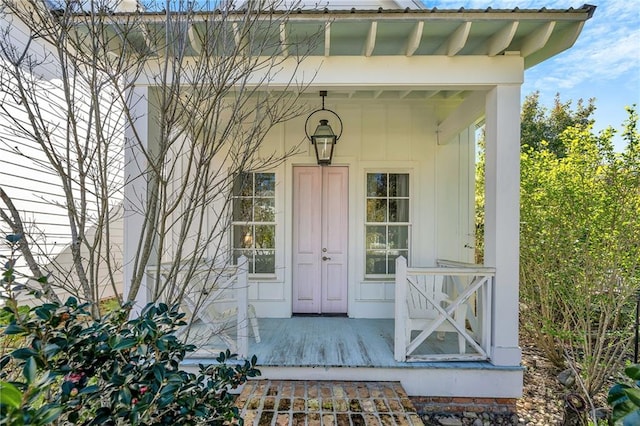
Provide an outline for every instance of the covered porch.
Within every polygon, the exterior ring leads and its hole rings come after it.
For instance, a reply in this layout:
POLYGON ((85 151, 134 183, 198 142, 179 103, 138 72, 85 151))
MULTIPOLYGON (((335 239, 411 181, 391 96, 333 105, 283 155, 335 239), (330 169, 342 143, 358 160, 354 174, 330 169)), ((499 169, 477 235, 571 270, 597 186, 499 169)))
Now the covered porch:
MULTIPOLYGON (((194 320, 187 339, 200 348, 184 363, 188 369, 214 361, 220 351, 230 349, 246 356, 256 356, 263 377, 272 380, 314 380, 399 381, 410 395, 468 396, 512 398, 520 393, 522 382, 522 368, 518 365, 497 365, 490 360, 492 344, 490 295, 493 288, 494 269, 443 261, 431 268, 407 268, 405 259, 397 258, 396 291, 406 296, 396 295, 395 318, 351 318, 343 316, 297 315, 287 318, 253 318, 249 307, 238 306, 233 317, 225 323, 209 322, 212 316, 200 312, 194 320), (413 308, 417 305, 431 305, 431 316, 413 308), (448 297, 446 302, 437 298, 438 288, 448 297)), ((227 280, 225 293, 235 292, 234 300, 247 300, 246 269, 241 266, 235 270, 235 279, 227 280)), ((215 302, 207 309, 215 309, 215 302)))
MULTIPOLYGON (((513 398, 522 386, 522 366, 497 366, 488 361, 427 361, 399 362, 394 359, 394 319, 369 319, 338 317, 297 316, 290 318, 259 318, 261 342, 257 343, 251 335, 248 350, 257 356, 262 378, 270 380, 363 381, 400 382, 409 395, 434 395, 460 397, 467 396, 472 392, 476 397, 501 398, 513 398)), ((185 367, 195 369, 199 364, 212 362, 222 345, 214 336, 208 344, 204 344, 194 356, 185 360, 185 367)), ((448 336, 442 341, 433 336, 423 343, 422 349, 429 352, 450 353, 457 351, 458 343, 454 336, 448 336)))
POLYGON ((219 278, 214 292, 211 286, 197 284, 184 298, 183 309, 192 313, 186 331, 186 339, 198 347, 197 358, 213 358, 222 350, 229 349, 243 357, 256 355, 261 365, 277 366, 352 367, 398 367, 407 362, 450 361, 488 361, 491 348, 491 293, 495 269, 450 261, 439 261, 437 266, 426 268, 408 268, 405 257, 397 257, 396 265, 394 318, 350 318, 345 315, 295 315, 289 318, 257 318, 248 296, 249 288, 246 258, 242 258, 237 268, 226 268, 217 274, 208 268, 202 270, 203 279, 211 279, 212 274, 219 278), (226 280, 220 280, 224 272, 226 280))
MULTIPOLYGON (((394 360, 394 319, 373 319, 313 316, 295 316, 291 318, 258 318, 261 341, 257 343, 250 332, 249 339, 249 354, 257 356, 259 365, 275 367, 402 367, 420 364, 399 362, 394 360)), ((442 354, 456 353, 458 346, 457 340, 451 335, 440 341, 435 335, 423 343, 423 351, 442 354)), ((208 333, 209 338, 201 344, 194 358, 203 359, 215 358, 220 350, 226 349, 225 343, 218 336, 208 333)), ((194 331, 195 336, 206 334, 206 324, 199 324, 194 331)))
MULTIPOLYGON (((236 317, 221 327, 203 314, 215 304, 208 293, 194 297, 203 315, 192 314, 193 326, 188 336, 200 348, 192 365, 213 360, 219 350, 229 347, 243 356, 256 355, 263 374, 269 379, 400 380, 411 395, 518 397, 522 388, 521 352, 518 343, 519 162, 520 90, 525 69, 571 46, 592 9, 560 11, 401 11, 300 12, 281 26, 280 45, 285 48, 289 36, 313 27, 324 41, 300 63, 283 48, 280 68, 264 92, 292 91, 290 76, 314 76, 301 100, 311 110, 319 101, 315 88, 330 94, 328 107, 338 115, 345 128, 330 165, 320 166, 304 136, 307 128, 304 115, 282 123, 265 137, 260 154, 296 152, 272 169, 255 171, 246 192, 233 195, 248 206, 232 225, 221 246, 251 259, 231 286, 237 302, 216 309, 219 313, 232 312, 236 317), (470 265, 475 249, 475 130, 481 119, 485 127, 484 214, 483 265, 470 265), (344 316, 296 316, 301 312, 338 312, 344 316), (338 308, 322 306, 330 298, 339 300, 338 308), (297 302, 312 299, 308 309, 297 302), (437 261, 446 257, 457 262, 437 261)), ((139 123, 139 133, 153 138, 151 108, 141 112, 149 121, 139 123)), ((150 79, 135 89, 143 100, 156 88, 150 79)), ((217 251, 209 247, 194 253, 194 257, 207 258, 217 251)), ((262 75, 249 77, 248 84, 260 86, 262 75)), ((141 306, 149 299, 143 293, 138 301, 141 306)), ((128 223, 135 230, 134 215, 128 223)))

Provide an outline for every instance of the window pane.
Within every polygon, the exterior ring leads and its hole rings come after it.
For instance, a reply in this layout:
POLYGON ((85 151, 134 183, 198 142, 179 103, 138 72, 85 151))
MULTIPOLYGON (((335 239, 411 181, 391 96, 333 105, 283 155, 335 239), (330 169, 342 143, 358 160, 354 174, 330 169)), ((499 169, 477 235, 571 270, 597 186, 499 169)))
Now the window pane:
POLYGON ((402 253, 390 255, 388 260, 387 261, 387 268, 388 274, 395 274, 396 272, 396 258, 398 258, 398 256, 403 256, 406 260, 408 253, 406 252, 400 252, 402 253))
POLYGON ((396 200, 392 199, 393 200, 389 200, 389 222, 409 222, 409 199, 400 199, 396 200))
POLYGON ((255 203, 254 222, 275 222, 275 198, 255 198, 255 203))
POLYGON ((252 221, 252 199, 248 198, 237 198, 233 200, 233 221, 240 222, 247 222, 252 221))
POLYGON ((251 196, 253 193, 253 175, 250 173, 240 173, 236 179, 234 183, 233 194, 235 196, 251 196))
POLYGON ((389 174, 389 197, 409 197, 409 174, 389 174))
POLYGON ((233 232, 234 242, 233 247, 237 249, 240 248, 253 248, 253 242, 252 225, 233 225, 233 232))
POLYGON ((367 176, 367 197, 387 197, 387 175, 382 173, 368 173, 367 176))
POLYGON ((389 226, 388 231, 389 236, 388 237, 389 245, 389 249, 395 250, 404 249, 408 249, 408 226, 389 226))
POLYGON ((275 248, 275 225, 256 225, 255 228, 256 235, 255 236, 255 248, 275 248))
POLYGON ((395 263, 396 259, 398 256, 402 256, 408 259, 408 251, 399 251, 398 253, 391 256, 389 256, 388 263, 387 262, 388 268, 388 274, 395 274, 395 263))
POLYGON ((386 253, 383 251, 369 251, 369 249, 366 253, 366 267, 365 274, 386 274, 386 253))
POLYGON ((250 250, 234 250, 233 253, 233 262, 234 264, 238 264, 238 259, 243 255, 247 257, 248 261, 248 268, 250 273, 253 272, 253 252, 250 250))
POLYGON ((275 252, 272 250, 257 250, 255 257, 255 266, 254 273, 275 273, 275 252))
POLYGON ((366 226, 366 249, 384 249, 387 247, 386 234, 386 226, 366 226))
POLYGON ((408 259, 409 249, 409 232, 410 208, 409 173, 367 173, 366 213, 365 274, 386 275, 395 274, 395 260, 400 254, 408 259))
POLYGON ((275 173, 256 173, 255 176, 256 181, 255 184, 255 196, 274 196, 275 192, 275 173))
POLYGON ((367 222, 387 222, 387 199, 367 199, 367 222))

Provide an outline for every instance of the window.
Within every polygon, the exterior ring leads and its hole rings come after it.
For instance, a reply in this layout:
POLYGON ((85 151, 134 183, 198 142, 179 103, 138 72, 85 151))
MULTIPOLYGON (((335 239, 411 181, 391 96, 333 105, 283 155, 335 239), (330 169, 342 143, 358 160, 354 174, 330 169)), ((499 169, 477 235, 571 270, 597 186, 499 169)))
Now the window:
POLYGON ((248 258, 249 266, 249 273, 256 274, 275 274, 275 173, 240 173, 234 182, 233 193, 232 239, 233 243, 233 259, 235 263, 240 256, 244 255, 248 258))
POLYGON ((366 239, 365 274, 370 276, 395 274, 395 260, 399 255, 408 258, 409 252, 409 174, 395 173, 368 173, 366 185, 366 239))

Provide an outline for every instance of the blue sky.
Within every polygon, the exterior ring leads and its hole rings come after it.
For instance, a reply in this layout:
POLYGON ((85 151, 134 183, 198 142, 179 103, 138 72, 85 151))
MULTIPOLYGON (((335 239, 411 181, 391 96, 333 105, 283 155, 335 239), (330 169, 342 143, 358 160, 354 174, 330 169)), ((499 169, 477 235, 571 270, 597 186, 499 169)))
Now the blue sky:
MULTIPOLYGON (((535 9, 543 7, 556 9, 579 8, 586 2, 597 6, 594 16, 587 21, 575 45, 570 49, 526 71, 525 82, 522 89, 523 97, 536 90, 540 91, 542 103, 546 106, 552 106, 555 94, 559 93, 562 101, 573 100, 594 98, 597 109, 595 113, 595 129, 599 130, 609 126, 619 129, 627 116, 624 107, 635 103, 640 107, 640 0, 602 0, 582 1, 566 0, 562 1, 548 0, 523 1, 513 0, 483 0, 475 1, 447 0, 435 1, 423 0, 427 7, 450 8, 508 8, 535 9)), ((616 145, 621 148, 621 140, 616 145)))

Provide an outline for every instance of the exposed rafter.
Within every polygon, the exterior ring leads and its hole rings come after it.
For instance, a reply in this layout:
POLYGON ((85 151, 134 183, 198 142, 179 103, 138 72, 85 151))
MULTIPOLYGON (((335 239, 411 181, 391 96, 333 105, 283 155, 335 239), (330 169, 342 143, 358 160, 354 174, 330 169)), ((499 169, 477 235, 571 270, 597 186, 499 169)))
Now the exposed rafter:
POLYGON ((324 43, 324 56, 330 56, 331 40, 331 22, 327 21, 325 24, 324 32, 325 36, 324 43))
POLYGON ((545 46, 549 39, 557 22, 551 21, 542 25, 536 30, 527 37, 522 45, 520 51, 522 56, 525 57, 541 49, 545 46))
POLYGON ((281 54, 285 57, 289 55, 288 50, 288 44, 287 28, 284 22, 280 23, 280 38, 281 54))
POLYGON ((472 23, 468 21, 461 24, 441 46, 437 49, 436 54, 451 56, 454 56, 463 49, 467 41, 471 27, 472 23))
POLYGON ((364 55, 368 57, 371 56, 375 47, 377 31, 377 21, 371 21, 364 48, 364 55))
MULTIPOLYGON (((301 11, 275 23, 279 45, 276 53, 286 57, 292 54, 292 36, 317 33, 319 27, 324 33, 324 44, 310 49, 309 56, 371 57, 382 56, 400 56, 406 59, 421 56, 480 56, 493 57, 508 52, 517 52, 524 60, 526 69, 570 47, 575 42, 585 23, 592 16, 595 6, 584 6, 579 9, 555 10, 473 10, 469 9, 447 10, 382 10, 370 11, 353 9, 345 10, 301 11), (432 44, 437 40, 441 41, 440 45, 432 44)), ((167 31, 173 31, 164 24, 166 15, 158 13, 143 14, 138 33, 116 36, 123 30, 116 20, 121 19, 126 23, 127 15, 114 15, 114 24, 109 27, 111 43, 126 43, 133 39, 143 49, 146 42, 149 50, 162 55, 167 54, 165 43, 170 39, 177 43, 176 37, 168 38, 167 31)), ((183 22, 185 32, 181 35, 188 44, 187 55, 197 55, 207 48, 209 23, 218 19, 216 14, 201 13, 183 22)), ((250 35, 246 32, 242 15, 225 17, 224 31, 230 31, 238 53, 248 48, 253 36, 263 39, 273 36, 267 32, 275 30, 267 21, 270 15, 265 12, 265 24, 253 27, 250 35)), ((82 36, 81 21, 77 33, 82 36)), ((118 51, 120 47, 114 45, 111 50, 118 51)))
POLYGON ((405 48, 405 56, 412 56, 419 47, 422 38, 424 26, 424 21, 420 21, 415 24, 407 41, 405 48))
POLYGON ((546 44, 544 48, 537 51, 525 58, 525 67, 530 67, 544 60, 548 57, 561 52, 569 48, 574 44, 582 30, 582 29, 586 21, 579 21, 573 23, 565 30, 561 32, 556 36, 555 33, 551 35, 550 40, 553 36, 553 41, 546 44))
POLYGON ((508 48, 512 41, 516 33, 519 24, 518 20, 513 22, 509 23, 503 28, 492 36, 489 40, 488 45, 488 49, 487 54, 490 56, 494 56, 500 53, 508 48))

